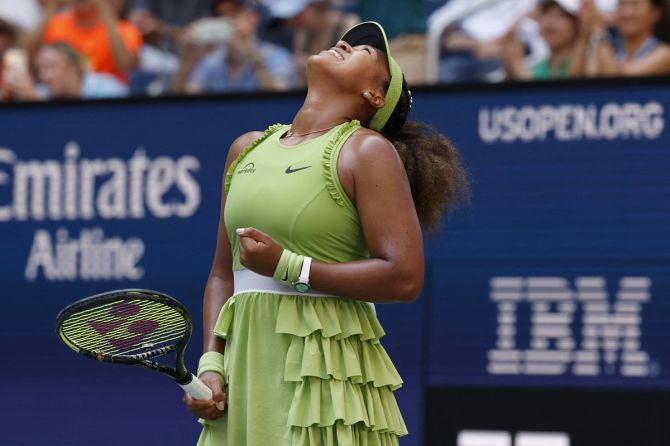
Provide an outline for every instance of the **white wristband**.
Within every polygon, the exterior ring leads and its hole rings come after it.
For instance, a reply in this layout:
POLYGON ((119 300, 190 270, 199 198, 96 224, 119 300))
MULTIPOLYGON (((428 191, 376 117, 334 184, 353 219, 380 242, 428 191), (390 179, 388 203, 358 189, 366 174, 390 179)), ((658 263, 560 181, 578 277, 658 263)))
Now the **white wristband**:
POLYGON ((303 262, 300 274, 298 280, 300 282, 309 283, 309 278, 311 267, 312 258, 307 256, 304 256, 303 262))

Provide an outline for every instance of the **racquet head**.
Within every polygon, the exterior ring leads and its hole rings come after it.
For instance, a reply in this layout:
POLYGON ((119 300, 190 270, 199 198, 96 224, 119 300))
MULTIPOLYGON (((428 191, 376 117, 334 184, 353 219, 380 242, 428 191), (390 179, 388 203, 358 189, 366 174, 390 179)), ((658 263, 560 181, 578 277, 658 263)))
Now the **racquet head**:
POLYGON ((68 346, 80 354, 100 361, 142 365, 153 368, 148 359, 176 350, 178 355, 177 369, 157 369, 179 380, 189 376, 183 364, 183 351, 190 337, 192 327, 191 320, 185 308, 174 298, 156 291, 136 289, 124 289, 100 294, 86 298, 69 305, 60 312, 56 320, 56 331, 61 340, 68 346))

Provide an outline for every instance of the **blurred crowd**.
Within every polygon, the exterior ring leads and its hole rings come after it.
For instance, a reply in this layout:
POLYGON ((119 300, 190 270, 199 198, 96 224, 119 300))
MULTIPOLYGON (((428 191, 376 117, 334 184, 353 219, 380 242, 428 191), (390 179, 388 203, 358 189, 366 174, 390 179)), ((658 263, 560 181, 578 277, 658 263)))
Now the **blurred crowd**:
POLYGON ((334 45, 342 33, 359 21, 376 20, 385 26, 394 56, 400 63, 410 84, 560 79, 605 76, 649 76, 670 74, 670 26, 667 0, 253 0, 0 0, 0 101, 36 101, 63 98, 102 98, 149 95, 214 93, 238 91, 276 91, 304 88, 307 57, 334 45), (431 50, 437 63, 431 69, 431 50))

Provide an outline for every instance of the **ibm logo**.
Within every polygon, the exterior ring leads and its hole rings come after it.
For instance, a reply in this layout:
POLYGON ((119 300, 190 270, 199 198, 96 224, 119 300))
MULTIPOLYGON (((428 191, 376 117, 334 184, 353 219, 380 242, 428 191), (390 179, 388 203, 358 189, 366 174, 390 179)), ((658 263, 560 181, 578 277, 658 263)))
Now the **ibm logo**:
POLYGON ((627 377, 645 377, 654 373, 649 356, 640 346, 641 305, 650 300, 651 279, 647 277, 624 277, 620 279, 615 301, 610 301, 604 277, 578 277, 573 286, 567 279, 560 277, 493 277, 490 282, 490 297, 498 306, 498 323, 496 348, 488 352, 488 372, 493 374, 536 375, 560 375, 568 373, 580 376, 596 376, 603 373, 616 374, 627 377), (521 349, 517 342, 517 309, 523 304, 530 305, 531 316, 529 349, 521 349), (581 333, 576 333, 572 326, 581 327, 581 333), (577 317, 578 306, 581 311, 581 318, 577 317), (576 342, 577 334, 581 342, 576 342))

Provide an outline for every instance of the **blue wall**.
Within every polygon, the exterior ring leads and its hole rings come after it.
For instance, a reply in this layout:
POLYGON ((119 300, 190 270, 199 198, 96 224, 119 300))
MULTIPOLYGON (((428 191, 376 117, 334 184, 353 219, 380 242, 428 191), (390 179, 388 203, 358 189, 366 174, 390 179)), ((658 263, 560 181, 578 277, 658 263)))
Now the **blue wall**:
MULTIPOLYGON (((379 306, 379 316, 388 333, 383 341, 406 382, 397 395, 411 432, 402 445, 420 445, 424 428, 424 392, 447 386, 670 390, 668 335, 670 276, 669 142, 665 111, 670 98, 670 86, 572 85, 567 87, 470 90, 417 90, 414 117, 431 123, 455 141, 470 172, 474 190, 473 205, 447 219, 442 230, 425 238, 429 265, 423 297, 414 304, 379 306)), ((0 445, 38 445, 119 444, 112 435, 129 435, 127 444, 193 444, 200 427, 181 406, 181 392, 174 384, 145 370, 104 365, 79 357, 59 343, 52 329, 56 313, 69 302, 98 292, 125 287, 154 288, 176 296, 196 315, 212 257, 217 225, 221 176, 228 145, 238 134, 277 122, 290 122, 302 98, 293 95, 173 101, 72 104, 0 108, 0 254, 3 307, 0 335, 5 352, 0 375, 6 404, 0 445), (81 268, 80 255, 123 260, 81 268), (39 187, 39 178, 61 190, 39 187)), ((188 364, 196 365, 202 335, 195 334, 188 352, 188 364)))

